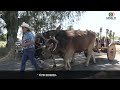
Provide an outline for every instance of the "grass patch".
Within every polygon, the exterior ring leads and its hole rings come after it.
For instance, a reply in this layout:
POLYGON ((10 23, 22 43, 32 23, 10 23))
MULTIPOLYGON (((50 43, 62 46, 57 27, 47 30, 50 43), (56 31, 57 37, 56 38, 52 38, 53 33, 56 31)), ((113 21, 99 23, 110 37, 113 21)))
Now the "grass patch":
POLYGON ((0 48, 4 48, 5 47, 7 42, 5 41, 0 41, 0 48))
POLYGON ((0 50, 0 58, 1 58, 8 54, 9 50, 7 48, 3 47, 1 47, 0 50))
POLYGON ((7 42, 3 41, 0 41, 0 58, 5 57, 3 56, 7 55, 8 51, 9 50, 5 47, 7 42))

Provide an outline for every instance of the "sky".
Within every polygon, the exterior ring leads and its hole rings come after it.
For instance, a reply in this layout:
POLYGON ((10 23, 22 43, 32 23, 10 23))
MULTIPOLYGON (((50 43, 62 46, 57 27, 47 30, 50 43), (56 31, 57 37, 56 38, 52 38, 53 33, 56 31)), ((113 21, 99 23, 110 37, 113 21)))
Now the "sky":
POLYGON ((81 20, 76 24, 72 26, 74 26, 74 29, 79 29, 84 30, 88 29, 89 31, 89 29, 95 31, 95 32, 99 32, 100 31, 100 27, 102 27, 102 35, 105 35, 106 33, 106 29, 113 30, 111 31, 115 32, 115 36, 120 36, 120 11, 87 11, 81 16, 81 20), (109 16, 109 12, 114 12, 115 15, 113 16, 117 18, 114 20, 109 20, 105 18, 109 16))

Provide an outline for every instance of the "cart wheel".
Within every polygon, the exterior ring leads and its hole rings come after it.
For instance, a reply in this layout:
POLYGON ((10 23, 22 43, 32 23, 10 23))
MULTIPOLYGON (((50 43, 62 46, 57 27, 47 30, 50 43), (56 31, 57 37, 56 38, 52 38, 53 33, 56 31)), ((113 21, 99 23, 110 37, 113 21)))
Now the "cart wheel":
POLYGON ((115 43, 112 43, 108 46, 107 50, 107 54, 108 60, 114 60, 114 59, 116 55, 116 48, 115 43))

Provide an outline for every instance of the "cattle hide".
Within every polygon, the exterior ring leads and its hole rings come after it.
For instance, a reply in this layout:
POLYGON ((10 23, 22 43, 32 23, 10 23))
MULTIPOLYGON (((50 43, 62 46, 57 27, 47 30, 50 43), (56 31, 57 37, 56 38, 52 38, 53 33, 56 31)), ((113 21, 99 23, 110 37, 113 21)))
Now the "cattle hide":
MULTIPOLYGON (((70 62, 70 58, 73 58, 71 57, 75 54, 73 53, 79 52, 79 53, 83 51, 86 51, 87 53, 87 59, 86 66, 88 66, 90 58, 91 58, 92 56, 95 63, 95 59, 93 50, 96 36, 96 33, 92 31, 86 30, 88 31, 72 30, 61 30, 55 34, 55 39, 49 39, 46 44, 46 48, 44 49, 48 49, 48 47, 52 44, 53 44, 53 48, 51 48, 51 52, 45 50, 46 54, 56 54, 61 55, 64 59, 64 65, 66 70, 70 70, 71 69, 70 62), (55 51, 52 51, 52 50, 55 46, 57 43, 57 49, 56 47, 55 51), (57 39, 57 42, 56 41, 57 39)), ((47 58, 46 55, 45 57, 47 58)), ((44 53, 44 50, 43 51, 44 53)))

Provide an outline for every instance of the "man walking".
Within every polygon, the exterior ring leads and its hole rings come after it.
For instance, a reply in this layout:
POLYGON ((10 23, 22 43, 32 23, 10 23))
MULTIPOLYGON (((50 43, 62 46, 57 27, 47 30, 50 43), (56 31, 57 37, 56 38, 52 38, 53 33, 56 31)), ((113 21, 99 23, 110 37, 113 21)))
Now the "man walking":
POLYGON ((37 63, 35 59, 34 52, 35 54, 35 48, 34 44, 35 44, 34 40, 34 36, 32 32, 31 31, 30 26, 26 23, 24 21, 22 25, 21 25, 23 33, 24 33, 22 43, 21 44, 23 48, 23 52, 22 59, 21 67, 20 71, 25 71, 25 68, 27 60, 29 59, 34 67, 35 67, 36 70, 40 70, 40 68, 37 63))

